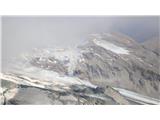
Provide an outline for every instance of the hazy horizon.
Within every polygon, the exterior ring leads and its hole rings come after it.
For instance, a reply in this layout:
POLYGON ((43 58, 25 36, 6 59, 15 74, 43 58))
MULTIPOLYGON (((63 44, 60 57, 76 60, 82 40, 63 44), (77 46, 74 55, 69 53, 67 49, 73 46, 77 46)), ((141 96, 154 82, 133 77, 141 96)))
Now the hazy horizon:
POLYGON ((12 57, 16 57, 16 56, 25 52, 29 51, 34 48, 57 47, 72 47, 78 44, 85 42, 87 40, 88 34, 95 33, 116 32, 120 32, 130 36, 139 42, 144 41, 158 35, 158 27, 159 17, 157 16, 120 16, 36 16, 2 16, 2 53, 4 61, 12 57))

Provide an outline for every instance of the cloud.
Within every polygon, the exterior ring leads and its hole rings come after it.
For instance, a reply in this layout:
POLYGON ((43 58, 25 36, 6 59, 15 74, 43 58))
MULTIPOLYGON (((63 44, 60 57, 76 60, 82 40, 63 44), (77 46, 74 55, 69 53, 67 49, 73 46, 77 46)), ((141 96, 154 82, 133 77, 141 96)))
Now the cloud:
POLYGON ((120 16, 47 16, 43 17, 25 16, 27 17, 14 16, 8 17, 10 16, 6 17, 2 17, 2 35, 3 36, 2 45, 3 58, 7 59, 12 56, 17 56, 17 55, 32 49, 36 47, 72 47, 85 41, 90 33, 98 33, 112 31, 116 31, 124 33, 131 36, 132 37, 138 41, 143 41, 150 38, 150 37, 157 36, 158 34, 158 17, 140 17, 132 16, 134 17, 120 16))
POLYGON ((136 40, 140 42, 143 41, 144 41, 156 36, 157 37, 158 37, 159 31, 159 18, 155 16, 156 17, 147 16, 141 17, 135 16, 131 16, 133 17, 121 17, 117 19, 114 19, 113 22, 112 26, 112 30, 116 30, 123 33, 128 35, 132 37, 136 40))

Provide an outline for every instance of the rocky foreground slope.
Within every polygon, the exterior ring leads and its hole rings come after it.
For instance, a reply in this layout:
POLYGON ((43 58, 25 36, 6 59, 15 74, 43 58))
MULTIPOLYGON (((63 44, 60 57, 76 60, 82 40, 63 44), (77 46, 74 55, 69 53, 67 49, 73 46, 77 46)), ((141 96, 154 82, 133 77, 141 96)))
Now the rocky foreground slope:
POLYGON ((160 93, 160 84, 159 54, 155 53, 150 49, 145 46, 138 43, 129 37, 121 34, 115 33, 106 33, 102 34, 92 34, 88 39, 88 43, 84 45, 79 46, 73 49, 46 49, 40 50, 38 49, 33 52, 29 54, 23 55, 23 59, 20 61, 16 61, 9 70, 2 73, 0 77, 2 82, 1 95, 1 104, 139 104, 137 102, 133 101, 114 88, 120 88, 131 91, 154 98, 159 99, 160 93))

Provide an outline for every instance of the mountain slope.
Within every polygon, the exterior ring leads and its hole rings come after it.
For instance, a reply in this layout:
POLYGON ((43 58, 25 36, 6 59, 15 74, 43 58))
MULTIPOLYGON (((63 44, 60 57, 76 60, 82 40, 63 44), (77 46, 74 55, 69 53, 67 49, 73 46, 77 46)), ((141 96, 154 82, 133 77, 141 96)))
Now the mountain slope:
MULTIPOLYGON (((39 92, 43 96, 47 95, 45 100, 46 100, 48 104, 80 104, 78 99, 80 98, 84 100, 81 104, 132 104, 132 102, 122 94, 113 88, 118 88, 130 91, 135 92, 139 95, 134 97, 139 99, 140 94, 159 99, 160 93, 159 87, 160 83, 159 61, 158 63, 159 56, 152 51, 140 44, 135 41, 131 38, 125 35, 117 33, 105 33, 103 34, 94 34, 90 35, 88 41, 85 45, 81 45, 76 48, 62 49, 37 49, 33 52, 29 54, 23 56, 23 60, 14 63, 14 65, 6 72, 2 74, 3 80, 13 82, 21 86, 20 89, 20 93, 16 93, 17 97, 12 97, 18 101, 19 101, 19 97, 23 101, 25 97, 22 93, 26 94, 31 93, 25 91, 35 91, 35 94, 31 94, 30 96, 33 96, 39 92), (70 98, 74 98, 76 100, 71 102, 66 103, 66 98, 63 102, 59 99, 54 103, 55 98, 56 97, 52 96, 53 99, 47 97, 51 93, 50 89, 54 93, 58 94, 63 91, 63 93, 68 94, 64 97, 70 98), (95 98, 93 103, 92 98, 95 98), (78 96, 75 98, 75 94, 78 96), (32 86, 33 88, 29 88, 32 86), (47 90, 47 92, 43 92, 47 90)), ((28 104, 37 104, 33 101, 37 101, 38 100, 33 98, 28 104)), ((19 91, 19 87, 13 87, 19 91)), ((41 102, 38 104, 43 104, 43 98, 41 102)), ((135 104, 144 102, 141 101, 135 104)), ((9 93, 7 91, 6 95, 9 93)))
POLYGON ((160 41, 158 37, 155 37, 151 39, 143 42, 142 45, 146 48, 152 51, 156 54, 160 56, 160 41))

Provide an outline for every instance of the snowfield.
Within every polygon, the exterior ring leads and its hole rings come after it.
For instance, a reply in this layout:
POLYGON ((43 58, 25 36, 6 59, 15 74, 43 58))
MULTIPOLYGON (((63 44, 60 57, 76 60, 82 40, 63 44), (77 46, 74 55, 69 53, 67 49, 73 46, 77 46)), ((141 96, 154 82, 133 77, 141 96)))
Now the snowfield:
POLYGON ((141 104, 150 104, 159 105, 160 104, 160 100, 146 96, 135 92, 120 88, 115 88, 114 86, 115 91, 116 90, 121 94, 126 97, 130 100, 141 104))
POLYGON ((93 39, 93 42, 97 45, 106 49, 107 50, 111 51, 117 54, 129 54, 129 51, 126 49, 115 45, 109 42, 102 40, 93 39))
MULTIPOLYGON (((39 87, 43 88, 43 85, 54 83, 52 84, 62 86, 69 87, 71 85, 84 85, 92 88, 96 88, 97 86, 93 84, 86 80, 79 79, 78 77, 63 75, 63 76, 56 72, 52 71, 44 70, 45 69, 35 67, 30 65, 26 65, 25 67, 24 65, 22 69, 22 67, 18 69, 15 68, 15 70, 18 76, 19 75, 21 76, 19 77, 26 79, 30 81, 29 83, 30 85, 39 87), (35 82, 37 81, 39 84, 38 85, 33 82, 35 82), (32 79, 30 78, 33 78, 37 80, 35 81, 32 79)), ((16 73, 15 75, 11 76, 13 75, 9 75, 1 73, 0 74, 0 79, 9 78, 7 79, 13 82, 15 82, 19 83, 21 81, 22 82, 24 82, 20 80, 20 81, 12 81, 13 80, 13 76, 15 76, 16 79, 16 73)))

